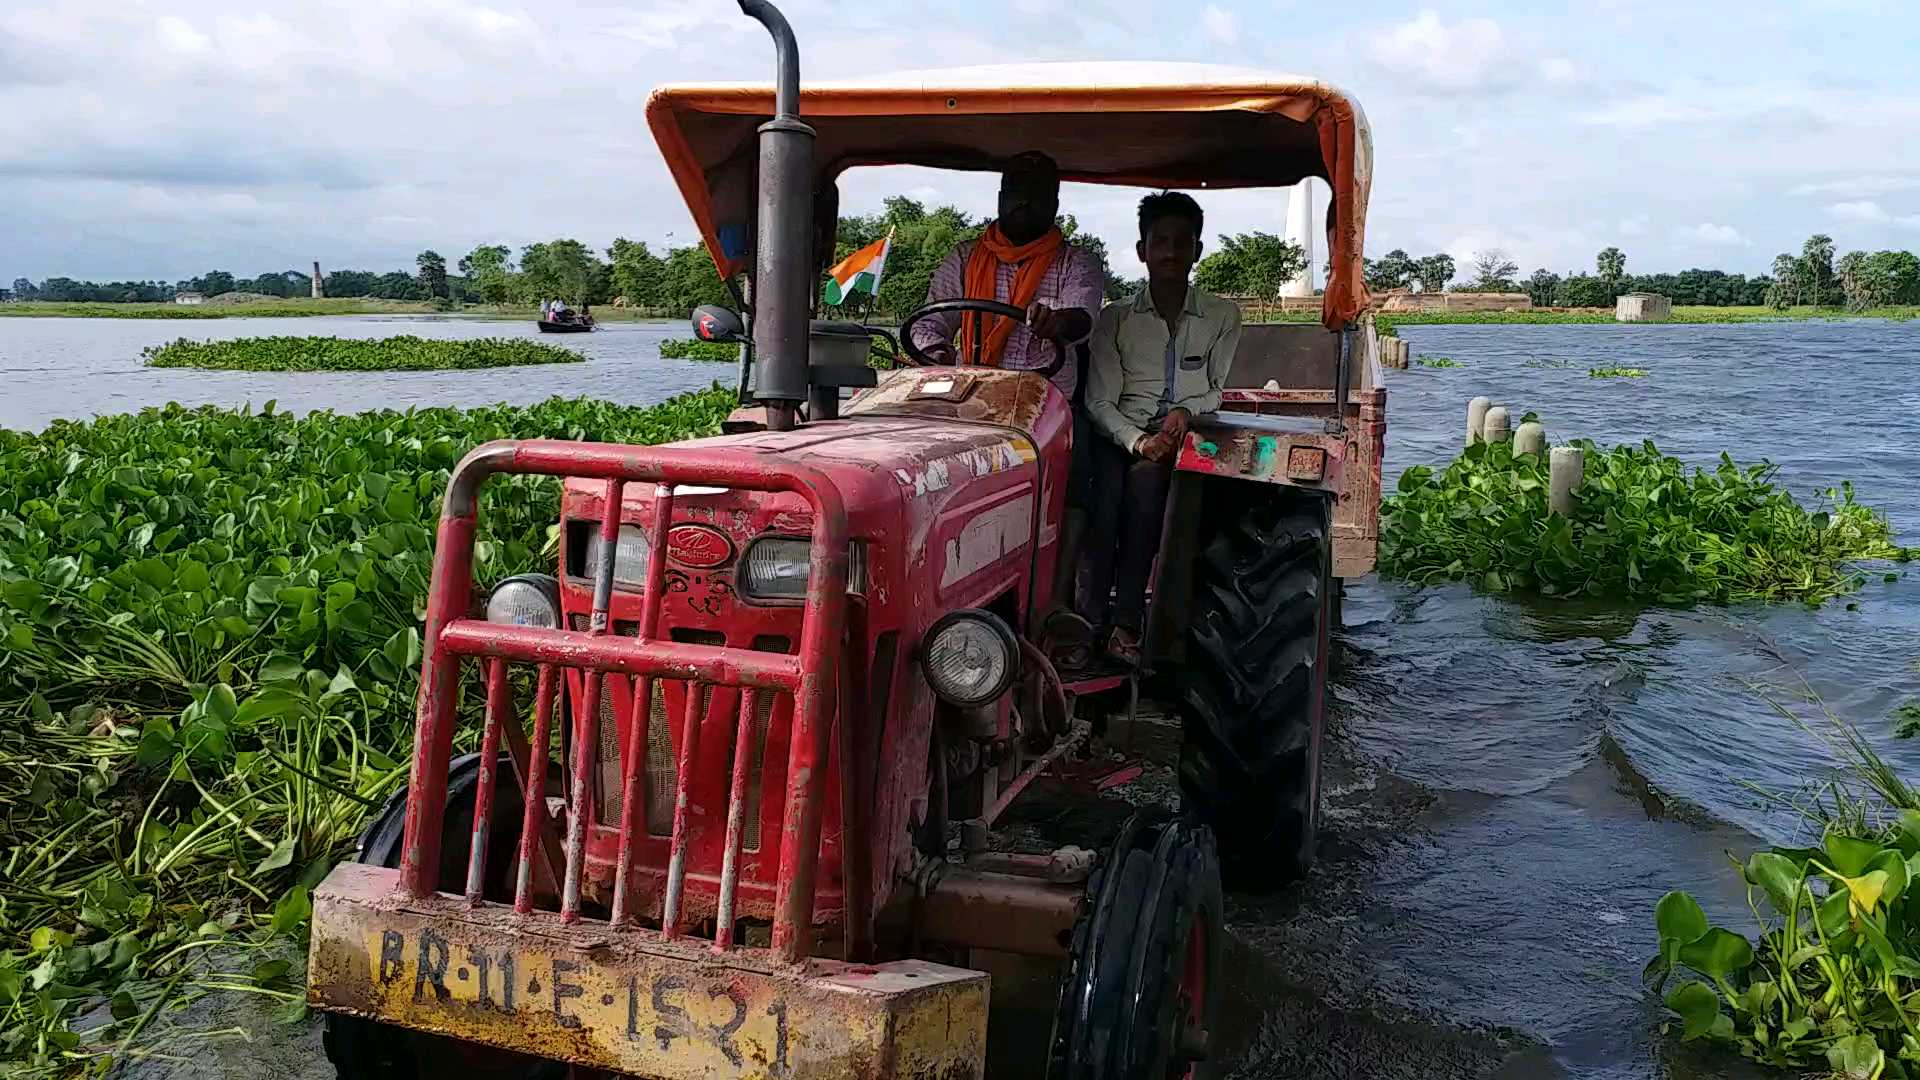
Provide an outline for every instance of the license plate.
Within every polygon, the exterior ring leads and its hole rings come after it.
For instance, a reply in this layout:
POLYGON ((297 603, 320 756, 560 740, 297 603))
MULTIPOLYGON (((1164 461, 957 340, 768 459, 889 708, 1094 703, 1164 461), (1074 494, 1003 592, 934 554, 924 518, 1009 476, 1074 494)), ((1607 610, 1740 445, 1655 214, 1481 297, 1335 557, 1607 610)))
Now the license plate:
POLYGON ((536 1056, 644 1076, 667 1078, 781 1078, 828 1075, 979 1077, 985 1044, 987 975, 913 960, 866 966, 814 960, 802 973, 712 952, 705 942, 663 942, 649 930, 612 934, 604 924, 563 925, 546 913, 521 918, 494 904, 475 909, 449 897, 394 904, 395 871, 352 865, 339 867, 316 892, 308 996, 313 1005, 536 1056))

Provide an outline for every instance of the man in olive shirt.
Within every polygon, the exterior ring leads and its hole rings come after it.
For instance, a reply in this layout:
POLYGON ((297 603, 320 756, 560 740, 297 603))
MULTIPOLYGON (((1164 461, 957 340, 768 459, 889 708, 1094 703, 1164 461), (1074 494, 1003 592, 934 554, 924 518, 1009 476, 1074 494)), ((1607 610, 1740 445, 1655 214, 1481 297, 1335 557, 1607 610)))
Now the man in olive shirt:
POLYGON ((1172 465, 1194 416, 1218 410, 1240 337, 1241 321, 1238 305, 1190 286, 1189 276, 1202 251, 1203 211, 1184 193, 1164 192, 1145 197, 1140 204, 1138 255, 1149 271, 1146 287, 1106 307, 1093 327, 1085 406, 1095 429, 1088 543, 1080 569, 1078 608, 1096 628, 1111 624, 1108 652, 1125 663, 1138 663, 1146 591, 1159 542, 1172 465))

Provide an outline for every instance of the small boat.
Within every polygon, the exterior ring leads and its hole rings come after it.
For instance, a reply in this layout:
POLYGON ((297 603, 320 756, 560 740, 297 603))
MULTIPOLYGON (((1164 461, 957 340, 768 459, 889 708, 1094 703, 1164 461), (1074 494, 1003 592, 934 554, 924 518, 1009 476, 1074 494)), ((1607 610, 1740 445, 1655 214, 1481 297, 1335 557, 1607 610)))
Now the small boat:
POLYGON ((572 333, 589 332, 596 329, 596 324, 590 320, 586 321, 572 321, 560 322, 542 319, 536 323, 541 333, 572 333))

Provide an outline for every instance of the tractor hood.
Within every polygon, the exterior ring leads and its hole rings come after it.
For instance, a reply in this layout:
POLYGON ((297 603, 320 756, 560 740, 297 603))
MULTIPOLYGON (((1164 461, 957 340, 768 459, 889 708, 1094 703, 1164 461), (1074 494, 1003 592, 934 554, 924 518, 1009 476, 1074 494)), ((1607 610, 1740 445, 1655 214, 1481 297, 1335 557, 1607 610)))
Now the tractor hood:
MULTIPOLYGON (((931 588, 923 600, 950 604, 991 588, 1004 572, 1026 578, 1045 522, 1056 520, 1065 491, 1071 421, 1068 402, 1037 374, 983 369, 914 369, 895 373, 851 404, 846 419, 815 422, 787 432, 758 431, 690 441, 679 448, 745 450, 776 462, 816 468, 832 480, 847 509, 849 534, 865 552, 857 561, 871 571, 875 587, 931 588)), ((759 537, 808 535, 812 514, 798 495, 684 486, 675 489, 674 522, 701 524, 725 534, 729 550, 743 551, 759 537)), ((567 482, 565 514, 575 522, 602 518, 603 482, 574 479, 567 482)), ((645 484, 627 486, 621 520, 644 530, 654 493, 645 484)))

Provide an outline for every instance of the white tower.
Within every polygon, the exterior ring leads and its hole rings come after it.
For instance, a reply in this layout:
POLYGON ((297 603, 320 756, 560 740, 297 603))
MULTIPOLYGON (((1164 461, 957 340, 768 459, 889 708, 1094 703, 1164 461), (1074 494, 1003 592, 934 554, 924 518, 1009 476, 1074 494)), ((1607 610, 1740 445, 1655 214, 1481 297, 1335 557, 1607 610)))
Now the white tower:
POLYGON ((1279 292, 1282 297, 1308 297, 1313 295, 1317 260, 1316 256, 1315 227, 1316 222, 1314 182, 1309 178, 1299 182, 1291 189, 1286 237, 1289 242, 1299 245, 1306 259, 1305 267, 1297 276, 1284 284, 1279 292))

